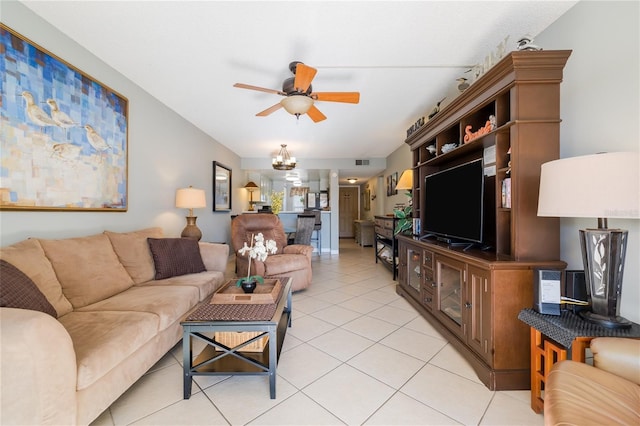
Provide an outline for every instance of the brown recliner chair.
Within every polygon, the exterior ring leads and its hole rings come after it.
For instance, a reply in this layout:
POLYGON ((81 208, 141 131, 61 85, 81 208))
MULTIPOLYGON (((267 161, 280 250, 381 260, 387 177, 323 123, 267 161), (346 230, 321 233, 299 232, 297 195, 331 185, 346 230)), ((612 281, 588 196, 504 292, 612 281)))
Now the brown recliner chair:
POLYGON ((640 425, 640 340, 610 337, 602 337, 591 340, 590 346, 593 356, 593 366, 569 360, 561 361, 553 366, 545 382, 544 407, 544 421, 546 425, 640 425))
POLYGON ((275 241, 278 249, 276 254, 270 254, 264 262, 253 259, 251 261, 251 275, 292 277, 292 290, 297 291, 307 288, 312 282, 312 270, 311 263, 313 247, 309 245, 287 245, 287 239, 281 222, 277 215, 266 213, 239 214, 231 223, 231 242, 236 255, 236 269, 238 276, 246 275, 249 262, 249 258, 238 253, 239 249, 243 247, 245 241, 249 245, 253 235, 262 233, 266 241, 270 239, 275 241))

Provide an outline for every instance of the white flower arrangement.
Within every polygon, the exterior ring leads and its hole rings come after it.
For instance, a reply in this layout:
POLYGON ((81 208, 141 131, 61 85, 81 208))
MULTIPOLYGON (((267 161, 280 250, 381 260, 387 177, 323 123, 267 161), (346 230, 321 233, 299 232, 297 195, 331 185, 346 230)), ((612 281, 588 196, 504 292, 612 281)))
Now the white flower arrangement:
POLYGON ((277 246, 275 240, 265 240, 262 233, 258 233, 257 235, 251 237, 251 246, 248 246, 246 241, 242 248, 237 251, 241 255, 248 254, 249 258, 248 270, 246 278, 242 278, 237 281, 235 285, 240 286, 243 281, 249 281, 253 279, 261 283, 264 283, 264 278, 257 275, 250 277, 251 259, 256 259, 263 262, 266 260, 269 254, 275 254, 277 251, 277 246))

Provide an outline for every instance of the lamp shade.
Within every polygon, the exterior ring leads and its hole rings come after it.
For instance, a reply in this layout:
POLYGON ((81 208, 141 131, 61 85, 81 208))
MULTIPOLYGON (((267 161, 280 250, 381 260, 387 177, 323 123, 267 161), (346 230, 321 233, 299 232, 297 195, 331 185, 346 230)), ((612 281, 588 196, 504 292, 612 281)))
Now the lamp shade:
POLYGON ((614 152, 574 157, 551 161, 542 165, 541 170, 538 212, 538 216, 606 218, 640 218, 640 152, 614 152))
POLYGON ((295 115, 299 115, 305 113, 310 109, 313 104, 313 99, 307 96, 303 95, 292 95, 282 99, 280 103, 288 113, 295 115))
POLYGON ((246 189, 251 192, 257 189, 258 187, 258 185, 252 181, 250 181, 243 187, 246 189))
POLYGON ((186 208, 190 209, 197 208, 202 208, 206 207, 206 202, 205 191, 201 189, 196 189, 191 186, 187 188, 178 189, 176 193, 176 208, 186 208))
POLYGON ((397 191, 398 190, 412 190, 413 188, 413 169, 406 169, 402 174, 396 186, 397 191))

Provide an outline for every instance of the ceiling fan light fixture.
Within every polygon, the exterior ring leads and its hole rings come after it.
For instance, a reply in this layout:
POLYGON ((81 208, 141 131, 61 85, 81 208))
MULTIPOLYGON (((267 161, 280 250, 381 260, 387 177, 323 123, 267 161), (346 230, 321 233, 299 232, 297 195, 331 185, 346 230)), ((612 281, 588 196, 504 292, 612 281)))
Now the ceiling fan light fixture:
POLYGON ((281 148, 277 156, 272 159, 272 167, 276 170, 291 170, 295 168, 297 163, 295 157, 290 156, 286 148, 287 144, 281 144, 281 148))
POLYGON ((310 109, 314 102, 312 98, 308 96, 304 95, 291 95, 282 99, 280 103, 286 111, 293 115, 300 116, 298 115, 305 114, 310 109))

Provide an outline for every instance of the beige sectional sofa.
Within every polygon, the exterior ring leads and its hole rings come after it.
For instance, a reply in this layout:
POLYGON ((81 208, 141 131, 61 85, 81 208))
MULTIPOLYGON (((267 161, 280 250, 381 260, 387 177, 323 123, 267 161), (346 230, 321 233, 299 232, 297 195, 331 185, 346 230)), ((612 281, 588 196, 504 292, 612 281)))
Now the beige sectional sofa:
POLYGON ((1 393, 0 424, 55 424, 60 425, 87 424, 94 420, 176 344, 181 338, 180 321, 200 302, 206 299, 223 284, 229 249, 226 244, 188 243, 182 239, 163 238, 160 227, 125 233, 107 232, 85 237, 56 240, 30 239, 0 249, 0 257, 3 267, 15 269, 30 279, 45 298, 41 304, 53 306, 49 313, 28 309, 9 307, 0 308, 1 357, 0 364, 1 393))

